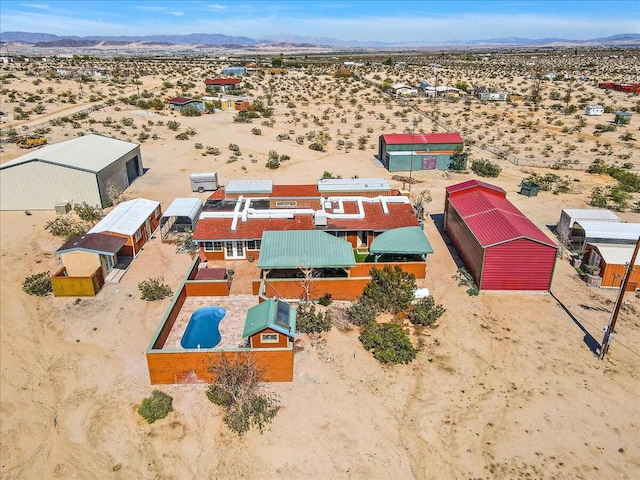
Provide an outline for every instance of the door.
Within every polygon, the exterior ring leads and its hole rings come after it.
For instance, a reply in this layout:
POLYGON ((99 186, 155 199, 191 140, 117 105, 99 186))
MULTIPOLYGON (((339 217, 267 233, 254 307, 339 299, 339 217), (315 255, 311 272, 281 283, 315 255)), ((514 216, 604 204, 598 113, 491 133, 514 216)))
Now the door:
POLYGON ((436 169, 436 165, 437 157, 435 156, 424 156, 423 159, 423 170, 432 170, 436 169))
POLYGON ((241 259, 245 258, 244 243, 243 241, 226 241, 225 244, 225 259, 241 259))
POLYGON ((126 162, 126 169, 128 184, 129 185, 139 176, 138 167, 138 158, 137 156, 132 159, 126 162))
POLYGON ((151 236, 151 222, 149 218, 146 219, 145 223, 146 239, 148 240, 151 236))
POLYGON ((367 247, 367 232, 365 231, 358 231, 357 240, 357 246, 358 248, 363 247, 367 247))

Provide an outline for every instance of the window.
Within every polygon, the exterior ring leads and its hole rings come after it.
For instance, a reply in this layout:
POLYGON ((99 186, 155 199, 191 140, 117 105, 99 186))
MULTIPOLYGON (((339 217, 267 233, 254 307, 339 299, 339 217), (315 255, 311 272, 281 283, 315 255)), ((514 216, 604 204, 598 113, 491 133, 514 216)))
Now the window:
POLYGON ((204 251, 210 252, 215 251, 222 251, 222 242, 220 241, 205 241, 204 243, 203 241, 204 251))
POLYGON ((260 250, 261 244, 261 240, 251 240, 247 241, 247 250, 260 250))
POLYGON ((135 240, 135 241, 139 241, 142 235, 141 228, 136 231, 134 236, 135 240))
POLYGON ((160 215, 161 210, 159 205, 158 208, 157 206, 154 212, 155 216, 155 218, 159 218, 161 214, 160 215))
POLYGON ((278 343, 278 334, 263 334, 265 333, 261 334, 261 343, 278 343))

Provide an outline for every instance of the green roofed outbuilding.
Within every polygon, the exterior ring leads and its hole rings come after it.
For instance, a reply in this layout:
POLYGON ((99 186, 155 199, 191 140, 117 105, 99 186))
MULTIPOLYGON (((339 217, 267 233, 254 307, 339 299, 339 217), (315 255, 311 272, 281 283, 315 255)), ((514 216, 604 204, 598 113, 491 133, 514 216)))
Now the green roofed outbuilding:
POLYGON ((295 337, 296 327, 296 309, 292 308, 288 303, 274 298, 269 298, 248 310, 242 336, 247 339, 251 347, 256 348, 281 348, 288 347, 295 337))
POLYGON ((401 256, 419 255, 425 262, 427 255, 433 253, 433 249, 423 231, 421 227, 414 226, 412 227, 405 227, 388 230, 377 236, 373 241, 369 250, 374 257, 376 262, 384 255, 401 256))

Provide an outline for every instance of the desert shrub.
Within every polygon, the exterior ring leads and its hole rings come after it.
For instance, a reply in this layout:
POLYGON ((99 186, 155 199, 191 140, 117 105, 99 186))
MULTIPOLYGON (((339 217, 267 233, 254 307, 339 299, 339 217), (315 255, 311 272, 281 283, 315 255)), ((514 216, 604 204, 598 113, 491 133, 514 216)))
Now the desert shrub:
POLYGON ((314 142, 309 145, 309 149, 316 151, 320 151, 320 152, 324 151, 324 150, 323 146, 319 143, 318 142, 314 142))
POLYGON ((206 396, 213 403, 224 410, 223 421, 230 430, 241 436, 248 432, 253 426, 262 433, 267 424, 273 420, 280 408, 277 395, 264 391, 262 376, 262 371, 255 363, 252 356, 248 355, 242 356, 236 355, 232 357, 223 356, 218 360, 213 362, 208 369, 215 379, 206 389, 206 396))
POLYGON ((279 168, 280 167, 280 163, 278 159, 277 158, 275 159, 271 158, 266 162, 265 166, 270 169, 274 170, 279 168))
POLYGON ((154 390, 150 397, 144 398, 138 409, 138 413, 150 424, 167 416, 173 410, 172 403, 172 397, 165 393, 158 390, 154 390))
POLYGON ((377 305, 379 311, 383 312, 398 313, 409 307, 414 297, 414 292, 416 288, 416 283, 415 274, 404 272, 398 265, 393 268, 387 265, 383 269, 373 268, 371 271, 371 281, 365 288, 362 295, 374 301, 377 305))
POLYGON ((370 323, 364 327, 359 337, 359 339, 366 350, 373 351, 373 357, 383 363, 405 364, 411 362, 417 354, 417 350, 412 344, 407 334, 400 325, 393 323, 370 323))
POLYGON ((181 132, 175 136, 175 139, 180 140, 188 140, 189 138, 189 134, 186 132, 181 132))
POLYGON ((351 306, 347 311, 347 313, 349 320, 353 325, 362 326, 374 322, 379 311, 376 301, 368 297, 361 295, 351 306))
POLYGON ((592 206, 599 208, 606 208, 607 204, 607 195, 603 187, 595 187, 591 193, 589 204, 592 206))
POLYGON ((61 237, 67 240, 73 237, 84 235, 89 229, 86 224, 69 217, 60 217, 45 223, 45 229, 55 236, 61 237))
POLYGON ((326 332, 331 329, 331 320, 330 315, 316 310, 316 306, 311 303, 302 300, 298 305, 296 319, 296 331, 303 333, 317 333, 326 332))
POLYGON ((203 112, 196 107, 192 105, 188 105, 186 106, 181 108, 180 111, 181 115, 188 117, 201 116, 203 112))
POLYGON ((276 140, 279 141, 290 140, 291 138, 289 134, 287 133, 277 134, 276 140))
POLYGON ((255 135, 260 136, 262 133, 261 129, 255 127, 251 129, 251 133, 255 135))
POLYGON ((152 277, 139 283, 138 288, 141 293, 141 299, 148 301, 154 301, 163 299, 172 295, 172 291, 169 285, 165 284, 163 277, 152 277))
POLYGON ((134 125, 134 121, 133 118, 129 117, 123 117, 120 121, 120 123, 124 126, 132 126, 134 125))
POLYGON ((206 154, 208 155, 212 155, 217 156, 221 154, 221 150, 219 148, 215 147, 207 146, 206 149, 206 154))
POLYGON ((468 287, 466 293, 470 296, 477 296, 479 293, 479 289, 470 273, 462 266, 453 277, 455 279, 458 281, 458 286, 463 286, 468 287))
POLYGON ((431 325, 447 310, 440 304, 436 304, 432 296, 428 296, 427 298, 420 299, 410 310, 408 314, 408 318, 413 324, 425 326, 431 325))
POLYGON ((329 306, 332 302, 331 297, 332 299, 332 294, 328 292, 318 299, 318 303, 323 306, 329 306))
POLYGON ((103 213, 102 209, 98 206, 92 206, 83 201, 81 204, 77 204, 74 206, 74 210, 79 217, 83 220, 89 222, 96 222, 101 218, 103 213))
POLYGON ((40 296, 45 296, 52 292, 52 286, 50 272, 48 271, 39 273, 26 277, 22 283, 22 290, 29 295, 40 296))
POLYGON ((172 120, 168 120, 166 124, 169 129, 173 131, 177 131, 180 126, 180 122, 179 122, 172 120))
POLYGON ((480 159, 472 162, 471 170, 478 175, 482 177, 491 177, 493 178, 498 177, 501 171, 501 167, 496 163, 484 159, 480 159))

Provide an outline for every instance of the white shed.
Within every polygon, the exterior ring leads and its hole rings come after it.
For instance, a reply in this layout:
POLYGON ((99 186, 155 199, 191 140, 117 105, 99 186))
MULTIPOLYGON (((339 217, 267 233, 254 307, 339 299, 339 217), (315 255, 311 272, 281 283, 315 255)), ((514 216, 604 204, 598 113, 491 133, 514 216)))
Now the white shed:
POLYGON ((592 244, 596 243, 607 244, 635 244, 640 236, 640 223, 619 223, 588 221, 576 221, 573 230, 573 235, 576 236, 581 247, 583 247, 588 243, 592 244))
POLYGON ((592 116, 600 116, 604 114, 604 107, 600 105, 589 105, 585 107, 585 115, 592 116))
POLYGON ((132 143, 98 135, 91 134, 43 147, 0 165, 0 210, 53 210, 57 204, 68 203, 72 204, 86 202, 91 205, 105 207, 109 205, 111 195, 122 192, 139 176, 143 174, 143 168, 139 144, 132 143))
POLYGON ((575 222, 581 222, 585 221, 594 222, 599 222, 618 223, 622 220, 610 210, 602 209, 563 209, 559 220, 557 226, 556 230, 559 236, 564 236, 568 235, 573 227, 575 222))

